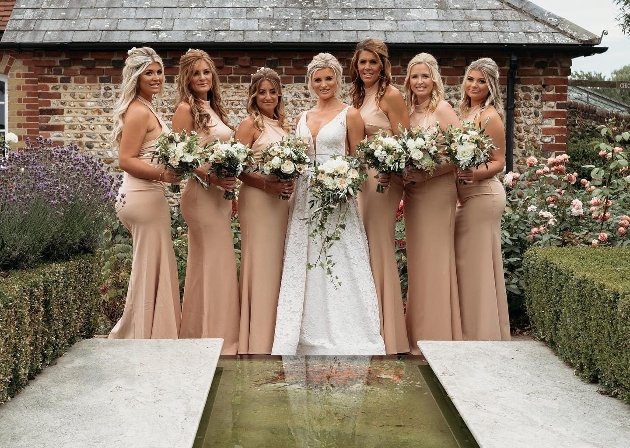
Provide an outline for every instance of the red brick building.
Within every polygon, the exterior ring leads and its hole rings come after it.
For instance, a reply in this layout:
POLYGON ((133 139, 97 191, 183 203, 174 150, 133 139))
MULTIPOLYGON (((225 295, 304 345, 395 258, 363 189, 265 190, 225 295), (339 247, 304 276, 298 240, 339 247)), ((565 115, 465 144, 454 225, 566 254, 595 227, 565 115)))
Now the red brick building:
MULTIPOLYGON (((322 3, 292 0, 276 0, 267 6, 251 7, 248 1, 205 0, 197 6, 177 6, 177 1, 161 0, 121 2, 124 6, 98 6, 98 0, 83 0, 70 5, 69 0, 18 0, 14 2, 0 2, 0 27, 7 24, 0 45, 0 81, 6 84, 4 127, 21 137, 43 135, 62 141, 74 141, 81 147, 113 162, 116 157, 108 141, 111 128, 111 113, 127 49, 146 44, 156 49, 165 61, 168 87, 163 109, 168 117, 172 110, 173 90, 179 56, 192 47, 208 51, 218 67, 232 125, 236 125, 245 114, 245 93, 252 73, 261 66, 271 66, 282 76, 289 115, 294 116, 312 103, 304 83, 307 64, 316 53, 326 51, 336 55, 347 70, 356 42, 368 36, 383 39, 389 46, 395 83, 402 88, 407 63, 417 52, 431 52, 438 60, 449 100, 455 104, 466 65, 478 57, 491 57, 500 65, 506 103, 508 144, 516 159, 535 147, 550 152, 566 149, 567 95, 572 58, 603 52, 599 37, 525 0, 478 0, 442 1, 423 6, 412 0, 356 0, 350 9, 342 0, 332 0, 322 3), (9 22, 5 19, 14 4, 9 22)), ((118 2, 103 2, 107 5, 122 4, 118 2)))

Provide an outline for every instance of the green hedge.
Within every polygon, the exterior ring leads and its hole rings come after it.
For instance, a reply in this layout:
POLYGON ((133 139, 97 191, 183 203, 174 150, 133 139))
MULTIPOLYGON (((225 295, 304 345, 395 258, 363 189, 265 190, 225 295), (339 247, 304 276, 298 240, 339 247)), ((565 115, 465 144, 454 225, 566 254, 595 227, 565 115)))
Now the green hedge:
POLYGON ((535 337, 546 342, 563 360, 571 364, 578 375, 589 381, 598 381, 608 392, 625 400, 630 403, 630 248, 612 247, 605 248, 579 247, 557 248, 532 248, 527 251, 523 260, 526 304, 535 337))
POLYGON ((98 323, 100 299, 98 289, 100 278, 101 260, 95 255, 86 255, 71 261, 47 264, 28 270, 8 271, 8 275, 0 281, 0 403, 5 402, 17 393, 31 379, 53 360, 63 354, 66 349, 79 339, 93 336, 98 323))

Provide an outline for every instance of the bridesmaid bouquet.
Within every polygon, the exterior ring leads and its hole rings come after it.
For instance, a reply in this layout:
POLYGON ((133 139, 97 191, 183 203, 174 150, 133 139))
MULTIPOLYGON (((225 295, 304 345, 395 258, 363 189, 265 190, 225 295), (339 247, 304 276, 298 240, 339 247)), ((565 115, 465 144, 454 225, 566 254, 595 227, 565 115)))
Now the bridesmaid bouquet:
MULTIPOLYGON (((225 142, 217 140, 207 147, 208 153, 207 161, 210 165, 209 170, 218 177, 237 177, 246 169, 254 166, 254 154, 250 147, 232 139, 229 141, 225 142)), ((227 200, 232 200, 236 198, 236 193, 233 191, 224 191, 223 198, 227 200)), ((207 189, 207 183, 202 182, 202 185, 207 189)))
POLYGON ((403 131, 396 137, 407 156, 406 166, 410 166, 414 168, 432 173, 436 167, 442 162, 442 156, 440 146, 441 133, 438 126, 434 131, 424 130, 420 127, 408 129, 403 131))
MULTIPOLYGON (((310 160, 306 153, 308 149, 308 144, 302 138, 292 137, 285 137, 280 141, 271 143, 264 149, 259 154, 260 159, 255 170, 264 175, 273 175, 281 181, 289 181, 298 177, 303 174, 307 170, 310 160)), ((280 196, 279 199, 288 200, 288 197, 280 196)))
MULTIPOLYGON (((401 175, 405 167, 406 159, 407 154, 397 139, 382 132, 369 139, 364 140, 358 145, 357 150, 364 163, 370 168, 374 168, 380 173, 390 173, 401 175)), ((379 183, 376 191, 380 193, 384 193, 384 187, 379 183)))
MULTIPOLYGON (((487 164, 490 159, 490 151, 497 150, 490 136, 484 135, 485 127, 478 126, 473 122, 464 122, 460 128, 449 125, 446 131, 443 132, 446 152, 450 162, 458 168, 463 170, 477 167, 483 164, 487 164)), ((462 180, 457 180, 461 183, 466 183, 462 180)))
MULTIPOLYGON (((184 129, 179 133, 172 132, 161 134, 156 143, 151 160, 157 159, 158 163, 174 170, 185 179, 192 177, 202 180, 193 172, 203 164, 207 156, 205 148, 201 146, 197 134, 193 130, 189 135, 184 129)), ((173 193, 180 193, 180 184, 171 184, 170 188, 173 193)))
POLYGON ((309 236, 313 238, 319 237, 322 243, 318 257, 314 264, 308 263, 308 269, 318 266, 322 267, 328 275, 332 277, 334 285, 338 279, 331 271, 335 264, 328 252, 335 241, 340 239, 342 231, 345 227, 345 218, 348 208, 348 198, 356 196, 362 183, 366 181, 366 174, 361 160, 355 157, 334 156, 325 162, 315 166, 314 174, 311 178, 310 188, 311 196, 309 203, 311 211, 308 221, 309 226, 312 230, 309 236), (339 209, 339 216, 336 223, 329 223, 329 218, 339 209))

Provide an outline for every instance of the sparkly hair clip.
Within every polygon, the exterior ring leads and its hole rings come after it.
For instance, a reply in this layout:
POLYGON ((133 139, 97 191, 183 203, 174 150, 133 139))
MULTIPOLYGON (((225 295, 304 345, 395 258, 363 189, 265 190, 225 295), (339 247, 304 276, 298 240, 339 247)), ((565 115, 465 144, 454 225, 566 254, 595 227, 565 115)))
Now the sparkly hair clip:
POLYGON ((190 48, 189 48, 186 53, 188 53, 192 51, 199 51, 201 50, 190 48))
POLYGON ((251 74, 250 76, 253 78, 255 76, 259 74, 268 68, 266 67, 259 67, 256 72, 251 74))
POLYGON ((133 48, 129 49, 127 53, 129 54, 127 55, 131 55, 136 49, 136 47, 131 47, 133 48))

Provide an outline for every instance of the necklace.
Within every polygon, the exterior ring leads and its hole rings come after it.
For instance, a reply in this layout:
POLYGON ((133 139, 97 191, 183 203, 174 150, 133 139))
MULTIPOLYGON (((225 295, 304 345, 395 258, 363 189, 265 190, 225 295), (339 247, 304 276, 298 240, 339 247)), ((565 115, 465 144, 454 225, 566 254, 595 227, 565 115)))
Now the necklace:
POLYGON ((154 112, 155 112, 155 109, 152 103, 147 100, 141 96, 140 95, 136 95, 136 96, 134 99, 138 100, 139 102, 146 106, 154 112))

